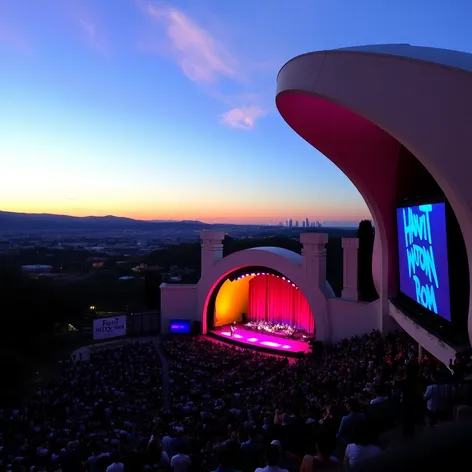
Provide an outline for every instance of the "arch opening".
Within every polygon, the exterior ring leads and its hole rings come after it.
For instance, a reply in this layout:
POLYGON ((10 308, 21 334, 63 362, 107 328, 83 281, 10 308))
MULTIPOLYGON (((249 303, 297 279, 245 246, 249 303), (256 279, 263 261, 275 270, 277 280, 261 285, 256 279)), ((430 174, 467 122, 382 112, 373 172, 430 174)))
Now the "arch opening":
POLYGON ((280 327, 293 328, 300 336, 315 337, 315 318, 307 299, 297 285, 283 274, 276 270, 261 266, 249 266, 234 270, 221 279, 211 292, 205 313, 208 331, 225 329, 224 327, 235 323, 249 327, 257 323, 263 323, 280 327))
POLYGON ((377 291, 384 299, 402 303, 402 310, 422 324, 429 331, 451 343, 462 343, 467 337, 467 324, 469 305, 470 279, 466 245, 456 215, 441 186, 410 149, 386 131, 364 117, 324 97, 309 92, 288 91, 277 94, 277 106, 284 119, 300 136, 326 156, 347 176, 360 192, 372 214, 376 229, 372 270, 377 291), (399 234, 397 224, 397 208, 443 201, 446 209, 445 223, 446 231, 447 270, 443 272, 449 284, 450 320, 446 320, 404 294, 400 283, 399 250, 399 234))

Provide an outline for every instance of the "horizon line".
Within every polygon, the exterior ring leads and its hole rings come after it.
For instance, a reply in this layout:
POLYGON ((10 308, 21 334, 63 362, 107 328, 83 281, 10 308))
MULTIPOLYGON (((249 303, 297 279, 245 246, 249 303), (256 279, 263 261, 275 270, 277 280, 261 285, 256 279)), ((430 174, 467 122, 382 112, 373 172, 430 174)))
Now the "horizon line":
MULTIPOLYGON (((151 223, 156 222, 180 222, 193 221, 211 225, 222 225, 226 224, 239 225, 259 225, 280 227, 282 222, 282 227, 286 227, 283 223, 288 220, 285 218, 277 223, 260 223, 238 223, 226 221, 221 218, 222 222, 210 222, 197 218, 183 218, 155 217, 148 219, 141 219, 128 216, 118 216, 111 214, 98 215, 90 214, 91 215, 78 216, 61 213, 56 213, 42 212, 40 213, 18 212, 6 210, 0 210, 0 213, 7 213, 19 215, 44 216, 48 216, 67 217, 80 219, 93 218, 105 218, 110 217, 120 219, 129 219, 134 221, 147 222, 151 223)), ((348 223, 357 224, 365 218, 361 218, 342 220, 323 220, 315 218, 304 217, 305 218, 298 220, 303 222, 307 218, 311 221, 316 221, 322 223, 348 223)), ((248 217, 248 220, 268 219, 272 217, 260 217, 248 217)), ((215 217, 216 220, 220 220, 220 217, 215 217)), ((292 229, 298 229, 293 225, 292 229)), ((304 229, 300 225, 299 229, 304 229)), ((272 218, 276 220, 280 218, 272 218)))

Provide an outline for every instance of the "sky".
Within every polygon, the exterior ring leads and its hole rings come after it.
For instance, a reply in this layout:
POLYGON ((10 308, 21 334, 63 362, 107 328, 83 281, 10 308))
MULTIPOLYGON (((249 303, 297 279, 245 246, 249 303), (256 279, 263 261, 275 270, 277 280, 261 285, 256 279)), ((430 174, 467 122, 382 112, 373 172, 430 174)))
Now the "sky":
POLYGON ((327 221, 354 222, 371 216, 361 196, 347 178, 332 163, 293 132, 278 114, 275 105, 276 72, 292 57, 310 51, 369 44, 404 43, 472 52, 472 0, 237 0, 195 0, 164 2, 145 0, 0 0, 0 210, 75 215, 112 215, 144 219, 197 219, 208 222, 271 224, 291 218, 327 221))

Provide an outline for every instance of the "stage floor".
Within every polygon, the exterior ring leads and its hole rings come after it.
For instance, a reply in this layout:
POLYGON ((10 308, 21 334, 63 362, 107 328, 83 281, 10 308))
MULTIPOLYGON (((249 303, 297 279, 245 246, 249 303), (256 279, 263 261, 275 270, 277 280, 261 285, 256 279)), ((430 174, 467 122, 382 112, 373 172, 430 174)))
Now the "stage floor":
POLYGON ((310 347, 309 343, 280 337, 281 336, 273 336, 239 328, 232 337, 228 327, 223 327, 223 330, 215 330, 208 332, 211 336, 220 340, 244 347, 279 355, 290 356, 299 356, 310 352, 310 347))

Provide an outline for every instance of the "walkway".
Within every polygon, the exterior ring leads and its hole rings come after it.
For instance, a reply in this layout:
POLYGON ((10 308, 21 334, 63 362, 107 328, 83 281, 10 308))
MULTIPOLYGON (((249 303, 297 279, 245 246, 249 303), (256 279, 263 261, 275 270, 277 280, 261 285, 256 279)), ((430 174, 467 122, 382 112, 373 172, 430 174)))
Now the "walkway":
POLYGON ((170 410, 170 400, 169 377, 169 365, 167 360, 161 348, 160 343, 160 338, 156 336, 153 340, 155 346, 158 354, 161 360, 162 368, 162 388, 163 406, 165 410, 170 410))

